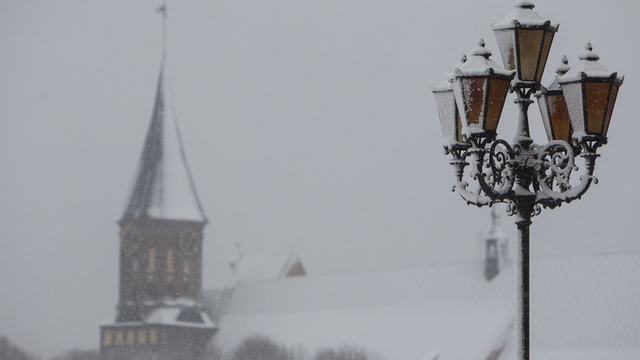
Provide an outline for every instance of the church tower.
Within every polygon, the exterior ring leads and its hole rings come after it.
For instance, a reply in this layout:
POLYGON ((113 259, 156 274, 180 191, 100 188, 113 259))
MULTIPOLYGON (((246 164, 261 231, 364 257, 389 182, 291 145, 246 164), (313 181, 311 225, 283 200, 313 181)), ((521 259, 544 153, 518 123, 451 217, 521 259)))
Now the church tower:
MULTIPOLYGON (((145 353, 155 354, 160 358, 190 358, 203 349, 216 331, 216 327, 202 309, 201 296, 203 230, 207 222, 188 167, 178 126, 168 92, 166 68, 166 50, 163 51, 154 104, 151 119, 140 158, 134 183, 124 214, 118 222, 120 229, 119 299, 114 317, 100 326, 101 350, 103 354, 113 354, 114 358, 122 359, 133 358, 145 353)), ((163 14, 166 27, 166 8, 164 4, 159 10, 163 14)))
POLYGON ((496 206, 494 206, 491 213, 492 219, 492 226, 489 235, 484 238, 484 275, 486 280, 490 281, 500 274, 501 269, 508 269, 511 265, 511 261, 509 253, 509 242, 507 237, 503 233, 499 223, 499 214, 496 206))

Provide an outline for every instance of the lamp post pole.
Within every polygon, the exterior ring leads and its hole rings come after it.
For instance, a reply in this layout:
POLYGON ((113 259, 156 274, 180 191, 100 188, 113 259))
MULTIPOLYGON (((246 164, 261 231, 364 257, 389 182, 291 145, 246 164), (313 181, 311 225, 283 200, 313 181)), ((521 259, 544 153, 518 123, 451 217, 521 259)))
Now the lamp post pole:
POLYGON ((519 253, 518 280, 519 278, 519 294, 518 298, 520 307, 519 310, 519 338, 521 342, 520 349, 522 359, 529 360, 529 311, 530 307, 529 288, 529 232, 531 223, 530 214, 519 218, 516 222, 518 230, 520 248, 519 253))
POLYGON ((618 90, 624 78, 609 72, 598 63, 599 58, 588 43, 576 64, 570 68, 565 56, 552 84, 547 87, 541 86, 541 78, 558 25, 542 18, 533 11, 534 4, 527 0, 517 0, 513 11, 500 22, 493 26, 506 70, 490 59, 491 53, 481 39, 476 48, 456 66, 447 80, 433 89, 444 136, 444 153, 453 155, 450 163, 455 169, 455 184, 453 189, 469 204, 480 207, 502 202, 507 204, 507 214, 515 216, 520 246, 519 257, 519 301, 518 322, 519 354, 521 359, 529 360, 529 299, 529 251, 531 219, 545 208, 551 209, 581 198, 596 179, 593 175, 598 148, 607 142, 607 132, 618 90), (515 93, 519 112, 516 134, 512 143, 497 138, 497 128, 508 91, 515 93), (542 146, 534 143, 530 136, 528 114, 534 92, 539 104, 549 143, 542 146), (583 172, 577 181, 571 181, 572 172, 578 170, 575 161, 579 155, 583 160, 583 172), (473 190, 469 190, 469 178, 479 185, 473 190), (468 165, 471 171, 465 172, 468 165))

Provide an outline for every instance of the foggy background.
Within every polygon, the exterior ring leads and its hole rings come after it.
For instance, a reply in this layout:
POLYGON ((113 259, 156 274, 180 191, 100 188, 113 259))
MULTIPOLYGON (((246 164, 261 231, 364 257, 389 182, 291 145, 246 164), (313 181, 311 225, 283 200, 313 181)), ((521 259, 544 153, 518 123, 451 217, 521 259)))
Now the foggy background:
MULTIPOLYGON (((454 171, 441 151, 442 136, 431 90, 483 36, 497 63, 503 64, 489 23, 500 21, 513 7, 514 0, 398 1, 220 1, 168 1, 168 75, 187 158, 209 225, 205 228, 203 288, 222 287, 230 274, 229 262, 236 254, 236 241, 247 254, 299 254, 310 276, 474 260, 479 259, 478 236, 490 228, 490 210, 467 206, 451 189, 454 171)), ((98 323, 113 313, 118 297, 118 220, 123 213, 151 115, 162 50, 162 16, 155 11, 162 1, 68 1, 0 1, 0 332, 28 350, 47 356, 73 348, 98 348, 98 323)), ((580 201, 535 216, 531 230, 532 257, 640 250, 637 138, 640 127, 634 108, 639 97, 640 26, 637 1, 570 0, 566 1, 537 0, 535 11, 559 25, 542 83, 548 84, 564 53, 574 65, 590 40, 604 67, 625 75, 609 133, 610 143, 600 150, 595 173, 599 180, 580 201)), ((501 137, 512 140, 517 116, 510 94, 498 130, 501 137)), ((540 144, 546 142, 536 103, 529 108, 533 139, 540 144)), ((502 216, 503 228, 515 244, 513 219, 502 216)))

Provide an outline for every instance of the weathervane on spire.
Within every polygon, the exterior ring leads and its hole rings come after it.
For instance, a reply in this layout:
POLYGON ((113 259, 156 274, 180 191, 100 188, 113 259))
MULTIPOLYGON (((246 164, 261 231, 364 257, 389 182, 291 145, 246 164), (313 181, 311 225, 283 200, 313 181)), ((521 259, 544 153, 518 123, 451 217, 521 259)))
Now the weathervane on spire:
POLYGON ((163 18, 163 60, 166 54, 166 44, 167 42, 166 27, 167 10, 166 1, 162 3, 162 5, 155 11, 162 14, 163 18))

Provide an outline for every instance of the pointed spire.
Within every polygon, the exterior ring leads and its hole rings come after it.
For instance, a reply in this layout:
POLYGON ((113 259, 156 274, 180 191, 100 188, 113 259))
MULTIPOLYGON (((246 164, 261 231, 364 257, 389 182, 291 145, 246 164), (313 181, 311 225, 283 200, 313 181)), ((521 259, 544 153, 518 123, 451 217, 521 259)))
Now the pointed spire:
MULTIPOLYGON (((147 218, 203 222, 207 221, 198 198, 186 160, 174 109, 171 105, 167 79, 166 70, 166 55, 163 48, 163 53, 152 115, 138 166, 136 178, 123 219, 147 218)), ((162 13, 166 20, 166 5, 157 10, 162 13)))

